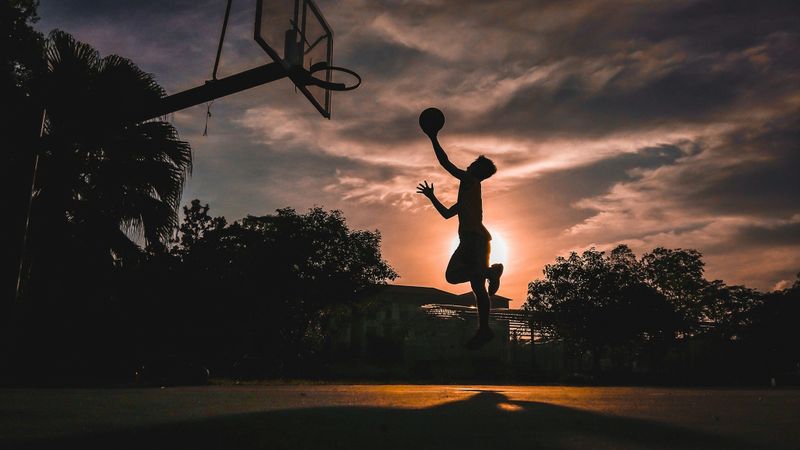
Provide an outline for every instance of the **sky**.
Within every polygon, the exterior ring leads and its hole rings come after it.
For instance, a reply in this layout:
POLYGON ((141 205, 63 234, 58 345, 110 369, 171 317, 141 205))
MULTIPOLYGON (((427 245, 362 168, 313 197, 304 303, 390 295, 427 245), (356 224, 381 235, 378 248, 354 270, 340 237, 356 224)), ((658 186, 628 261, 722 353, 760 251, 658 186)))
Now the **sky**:
MULTIPOLYGON (((396 283, 435 287, 457 293, 468 292, 468 285, 447 285, 443 275, 456 235, 457 219, 444 221, 414 187, 424 179, 432 182, 445 205, 455 201, 458 183, 441 169, 416 119, 429 105, 441 108, 448 119, 439 139, 453 162, 463 168, 482 153, 496 162, 498 174, 483 183, 484 221, 494 237, 506 268, 499 293, 522 305, 528 282, 542 277, 543 266, 570 252, 627 244, 639 255, 660 246, 698 249, 704 256, 707 278, 768 290, 790 286, 800 268, 800 5, 796 1, 682 0, 584 0, 406 1, 318 0, 317 4, 334 30, 334 63, 356 70, 365 80, 358 90, 333 94, 333 120, 325 120, 286 79, 213 101, 207 136, 203 136, 206 104, 177 112, 169 118, 194 150, 194 171, 184 190, 184 204, 197 197, 230 220, 290 206, 301 212, 315 206, 343 211, 352 229, 381 230, 383 255, 401 276, 396 283)), ((98 0, 41 0, 36 28, 45 33, 57 27, 96 47, 103 56, 114 53, 131 59, 173 94, 210 79, 225 7, 225 0, 128 1, 98 0)), ((218 73, 220 78, 270 61, 253 39, 255 0, 235 0, 218 73)))

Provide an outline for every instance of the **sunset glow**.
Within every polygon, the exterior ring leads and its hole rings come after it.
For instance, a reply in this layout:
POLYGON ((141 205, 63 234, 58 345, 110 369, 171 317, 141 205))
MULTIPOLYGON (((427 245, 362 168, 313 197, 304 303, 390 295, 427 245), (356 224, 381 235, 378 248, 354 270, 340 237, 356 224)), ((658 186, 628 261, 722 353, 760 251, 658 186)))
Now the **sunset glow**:
POLYGON ((502 234, 494 232, 492 236, 491 247, 490 263, 501 263, 508 266, 509 249, 506 241, 502 234))
MULTIPOLYGON (((507 266, 508 264, 509 249, 505 239, 502 234, 496 232, 492 232, 490 264, 497 263, 501 263, 507 266)), ((459 238, 456 236, 451 240, 447 255, 448 259, 456 249, 459 243, 459 238)))

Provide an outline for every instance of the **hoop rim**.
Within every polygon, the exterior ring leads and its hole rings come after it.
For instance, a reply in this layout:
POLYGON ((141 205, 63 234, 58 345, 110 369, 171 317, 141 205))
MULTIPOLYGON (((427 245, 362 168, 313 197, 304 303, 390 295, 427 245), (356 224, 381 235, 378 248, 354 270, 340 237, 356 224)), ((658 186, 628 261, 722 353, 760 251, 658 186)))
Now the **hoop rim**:
POLYGON ((307 71, 308 83, 309 84, 333 91, 346 91, 353 90, 359 87, 362 82, 362 78, 353 70, 347 68, 336 66, 332 66, 322 63, 324 64, 314 65, 307 71), (347 86, 343 83, 337 83, 331 82, 314 77, 313 74, 324 70, 325 71, 338 71, 346 73, 356 78, 357 82, 353 85, 347 86))

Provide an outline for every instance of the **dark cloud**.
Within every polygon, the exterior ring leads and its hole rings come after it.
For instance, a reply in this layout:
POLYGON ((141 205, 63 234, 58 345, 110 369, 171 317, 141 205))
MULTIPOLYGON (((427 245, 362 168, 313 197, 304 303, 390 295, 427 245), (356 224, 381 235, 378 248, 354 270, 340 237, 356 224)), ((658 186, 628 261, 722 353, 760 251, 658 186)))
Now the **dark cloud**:
MULTIPOLYGON (((654 73, 648 73, 645 67, 654 61, 606 62, 619 67, 599 88, 592 79, 594 67, 580 71, 581 62, 575 61, 575 68, 566 69, 559 80, 551 84, 536 84, 525 87, 516 92, 508 102, 469 122, 477 132, 497 131, 519 135, 577 135, 598 136, 658 126, 711 123, 728 120, 748 109, 780 107, 781 103, 795 92, 800 79, 797 73, 787 73, 781 70, 769 71, 756 62, 743 56, 705 55, 674 63, 654 73)), ((780 55, 778 61, 797 61, 799 55, 780 55)), ((800 39, 795 40, 800 49, 800 39)))
POLYGON ((681 39, 692 45, 696 50, 714 52, 722 50, 734 51, 741 50, 758 44, 766 37, 781 30, 796 31, 800 25, 800 9, 796 1, 786 0, 767 0, 754 2, 746 0, 709 0, 693 2, 676 2, 679 6, 660 17, 650 17, 655 20, 638 22, 637 34, 647 39, 657 41, 675 38, 681 39))
POLYGON ((69 20, 76 17, 80 17, 90 20, 96 18, 103 20, 129 18, 139 16, 153 18, 152 14, 159 15, 179 15, 191 9, 217 3, 212 1, 180 0, 173 0, 166 2, 158 0, 138 0, 134 2, 111 0, 94 0, 90 1, 80 0, 61 0, 53 2, 42 2, 39 14, 50 20, 57 18, 61 20, 69 20))
POLYGON ((358 117, 358 111, 351 111, 352 121, 339 128, 339 132, 342 137, 359 140, 366 143, 371 142, 380 145, 391 143, 403 143, 419 137, 416 111, 405 114, 399 114, 391 116, 376 116, 370 111, 363 111, 364 117, 358 117))
POLYGON ((759 246, 782 247, 787 245, 800 247, 800 217, 797 221, 767 226, 748 225, 739 229, 735 237, 735 241, 739 243, 739 248, 746 246, 759 246))
POLYGON ((433 62, 433 58, 420 50, 375 39, 367 39, 357 43, 348 51, 352 54, 358 55, 358 59, 365 62, 361 68, 364 75, 369 74, 365 79, 379 79, 383 82, 408 76, 407 67, 412 64, 417 64, 420 60, 433 62))
POLYGON ((798 171, 800 167, 800 110, 798 114, 768 122, 754 130, 750 128, 744 129, 732 134, 720 147, 724 154, 719 154, 719 158, 728 157, 733 160, 738 156, 745 160, 740 164, 734 164, 720 168, 717 173, 709 175, 715 179, 713 184, 706 185, 685 200, 717 214, 744 214, 765 217, 785 217, 800 212, 800 181, 798 181, 798 171))

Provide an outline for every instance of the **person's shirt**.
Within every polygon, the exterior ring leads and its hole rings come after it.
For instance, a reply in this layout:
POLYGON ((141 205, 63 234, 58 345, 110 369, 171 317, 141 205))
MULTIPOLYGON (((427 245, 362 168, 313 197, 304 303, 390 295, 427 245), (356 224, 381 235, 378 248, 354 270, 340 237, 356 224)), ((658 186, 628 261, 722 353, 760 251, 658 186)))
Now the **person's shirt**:
POLYGON ((491 236, 487 229, 483 226, 482 219, 482 207, 481 184, 478 179, 468 173, 461 181, 458 190, 458 212, 459 226, 458 231, 460 238, 469 233, 478 234, 484 236, 487 240, 491 240, 491 236))

